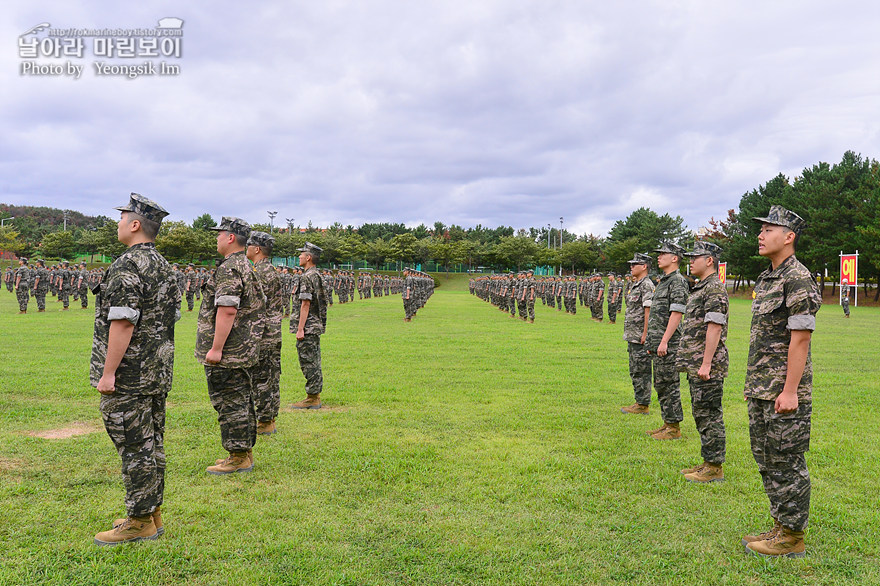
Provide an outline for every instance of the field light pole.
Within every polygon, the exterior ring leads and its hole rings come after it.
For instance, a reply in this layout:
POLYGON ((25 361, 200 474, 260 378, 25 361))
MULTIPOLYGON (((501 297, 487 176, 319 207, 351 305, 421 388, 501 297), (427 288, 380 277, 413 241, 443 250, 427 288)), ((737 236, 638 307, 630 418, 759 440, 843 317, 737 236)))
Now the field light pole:
POLYGON ((548 251, 550 248, 550 240, 551 228, 551 224, 548 223, 547 227, 548 229, 547 239, 548 251))
POLYGON ((286 218, 286 223, 287 221, 289 233, 291 233, 292 235, 294 224, 294 222, 295 218, 286 218))
MULTIPOLYGON (((561 253, 562 240, 563 226, 563 217, 560 217, 560 230, 559 239, 560 245, 559 244, 560 251, 560 255, 561 253)), ((559 266, 559 274, 562 275, 561 267, 561 263, 559 266)))
POLYGON ((267 211, 270 221, 270 234, 273 230, 273 221, 275 217, 276 217, 278 212, 276 211, 267 211))

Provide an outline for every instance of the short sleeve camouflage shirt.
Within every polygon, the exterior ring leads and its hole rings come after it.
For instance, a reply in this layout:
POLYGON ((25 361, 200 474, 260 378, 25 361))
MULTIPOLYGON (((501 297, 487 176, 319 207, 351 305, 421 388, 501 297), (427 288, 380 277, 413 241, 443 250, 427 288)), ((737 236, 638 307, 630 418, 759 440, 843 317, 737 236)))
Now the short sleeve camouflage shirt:
POLYGON ((93 344, 90 366, 90 381, 93 387, 97 385, 103 373, 111 321, 125 319, 134 325, 131 341, 116 372, 116 392, 126 394, 167 394, 171 388, 173 371, 175 322, 179 319, 180 296, 170 265, 156 250, 153 242, 133 245, 111 265, 96 294, 96 309, 93 344))
POLYGON ((266 306, 261 316, 261 320, 263 324, 263 333, 260 340, 263 345, 276 345, 282 341, 282 334, 281 330, 284 305, 284 298, 282 292, 282 279, 268 259, 263 259, 255 264, 254 269, 262 290, 266 297, 266 306))
MULTIPOLYGON (((752 311, 749 352, 745 386, 745 397, 774 401, 783 390, 787 373, 788 353, 792 330, 815 331, 815 316, 822 304, 818 286, 810 272, 792 255, 775 269, 770 268, 761 273, 756 282, 752 311)), ((812 369, 810 352, 797 390, 798 402, 812 403, 812 369)))
POLYGON ((294 301, 291 314, 290 327, 292 333, 296 332, 300 316, 301 304, 303 300, 310 300, 309 313, 304 328, 304 334, 324 334, 326 325, 327 300, 321 276, 315 267, 310 267, 302 275, 294 292, 294 301))
MULTIPOLYGON (((666 330, 671 312, 685 313, 689 291, 688 280, 677 270, 662 276, 655 289, 649 317, 648 332, 646 340, 646 349, 652 352, 656 351, 666 330)), ((669 348, 677 347, 681 334, 681 326, 679 326, 668 341, 669 348)))
POLYGON ((260 317, 265 305, 265 298, 256 280, 256 276, 252 267, 247 259, 244 250, 231 254, 223 260, 206 284, 204 297, 199 311, 195 356, 200 363, 207 365, 206 356, 213 344, 216 324, 217 306, 237 307, 234 323, 223 348, 221 362, 217 366, 228 368, 243 368, 253 366, 258 361, 259 347, 258 339, 262 331, 260 317))
POLYGON ((676 363, 678 369, 696 377, 703 360, 708 324, 713 323, 721 326, 721 334, 718 346, 712 359, 710 373, 710 378, 724 378, 728 375, 729 358, 725 342, 728 328, 729 298, 725 288, 715 273, 695 284, 688 299, 681 326, 682 334, 679 345, 676 363))
POLYGON ((644 329, 644 307, 652 307, 652 301, 655 288, 653 283, 649 278, 645 277, 633 284, 626 296, 626 306, 624 318, 624 340, 628 342, 637 343, 641 343, 641 336, 644 329))

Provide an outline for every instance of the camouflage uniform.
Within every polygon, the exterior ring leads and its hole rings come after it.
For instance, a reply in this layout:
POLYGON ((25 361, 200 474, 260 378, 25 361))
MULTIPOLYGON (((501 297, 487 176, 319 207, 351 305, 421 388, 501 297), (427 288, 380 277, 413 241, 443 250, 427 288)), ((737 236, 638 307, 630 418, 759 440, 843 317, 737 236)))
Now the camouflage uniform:
MULTIPOLYGON (((680 371, 686 372, 690 390, 693 416, 701 439, 701 454, 705 463, 720 464, 725 461, 726 438, 722 407, 723 385, 728 372, 729 359, 725 342, 727 337, 729 301, 727 291, 715 273, 695 284, 688 301, 681 326, 682 332, 676 363, 680 371), (721 325, 720 339, 712 360, 709 380, 703 380, 698 375, 704 356, 708 323, 721 325)), ((695 253, 702 252, 698 244, 695 253)))
POLYGON ((812 407, 812 368, 809 354, 797 391, 798 409, 790 413, 775 413, 775 401, 785 385, 790 330, 815 330, 815 316, 821 304, 818 287, 810 272, 792 255, 775 269, 769 268, 760 274, 756 282, 752 313, 749 354, 744 394, 748 402, 749 424, 752 453, 757 464, 770 505, 771 516, 789 529, 803 531, 808 523, 811 485, 804 454, 809 448, 812 407))
POLYGON ((30 296, 30 289, 32 281, 32 272, 27 263, 27 259, 21 259, 23 263, 15 272, 15 280, 17 283, 16 294, 19 306, 21 312, 26 312, 30 296))
POLYGON ((13 292, 14 285, 13 280, 13 276, 14 272, 11 266, 7 266, 4 273, 4 280, 7 289, 10 293, 13 292))
POLYGON ((659 356, 656 352, 665 332, 672 312, 684 314, 689 293, 688 282, 678 270, 662 275, 653 293, 647 336, 645 346, 652 356, 653 364, 654 387, 657 393, 662 418, 665 423, 679 423, 684 419, 680 396, 680 378, 676 363, 676 358, 681 332, 680 325, 669 339, 666 356, 659 356))
MULTIPOLYGON (((646 276, 632 286, 626 296, 626 309, 624 317, 624 332, 623 337, 627 344, 629 359, 629 371, 632 380, 636 404, 646 406, 650 404, 651 396, 652 359, 641 340, 641 336, 644 330, 644 308, 651 308, 654 291, 653 282, 646 276)), ((650 258, 639 259, 637 255, 634 261, 647 262, 650 258)))
MULTIPOLYGON (((309 313, 305 323, 303 340, 297 340, 297 349, 300 365, 306 381, 306 394, 311 395, 319 395, 323 387, 323 379, 321 365, 320 336, 325 332, 326 322, 327 302, 321 275, 315 267, 310 267, 301 276, 294 295, 295 301, 292 308, 290 327, 291 333, 296 334, 300 317, 301 305, 302 300, 310 300, 309 313)), ((370 289, 366 288, 368 299, 370 289)))
MULTIPOLYGON (((254 447, 256 436, 256 420, 253 399, 252 381, 249 370, 257 363, 259 356, 258 336, 262 333, 260 317, 264 309, 264 297, 258 286, 253 270, 243 250, 229 254, 216 269, 215 273, 208 279, 199 314, 195 358, 204 365, 210 401, 218 414, 223 448, 231 453, 247 452, 254 447), (236 307, 237 311, 233 325, 223 347, 220 364, 209 364, 205 359, 214 342, 217 310, 219 306, 236 307)), ((249 230, 249 224, 236 218, 224 217, 220 226, 212 229, 232 232, 238 234, 249 230)))
POLYGON ((33 286, 34 293, 39 311, 45 311, 45 301, 46 295, 49 289, 50 281, 49 273, 42 261, 38 261, 38 265, 35 271, 35 282, 33 286))
POLYGON ((89 275, 85 264, 83 263, 80 270, 76 276, 77 293, 83 309, 88 308, 88 283, 89 275))
POLYGON ((60 283, 59 290, 59 299, 63 304, 64 309, 69 307, 69 298, 71 290, 72 275, 67 261, 64 261, 58 277, 60 283))
MULTIPOLYGON (((259 336, 259 362, 251 371, 254 388, 254 399, 256 415, 259 422, 270 422, 276 420, 280 406, 280 385, 281 365, 283 300, 281 278, 267 257, 257 262, 253 267, 262 290, 266 297, 266 306, 260 318, 263 333, 259 336)), ((259 246, 272 248, 270 242, 274 243, 274 239, 262 232, 252 232, 250 243, 259 246)))
MULTIPOLYGON (((126 492, 125 503, 129 518, 149 515, 163 503, 165 470, 164 434, 166 397, 172 386, 175 323, 179 316, 179 293, 166 260, 157 252, 152 242, 130 246, 109 268, 105 279, 96 290, 96 309, 93 344, 90 366, 90 384, 96 388, 103 374, 111 321, 126 320, 135 325, 131 340, 116 371, 115 392, 101 395, 100 409, 106 430, 122 460, 122 474, 126 492)), ((136 207, 122 211, 134 211, 150 219, 163 217, 165 211, 157 207, 153 212, 136 207)), ((137 195, 139 206, 150 200, 137 195)))
POLYGON ((194 307, 195 294, 198 288, 197 284, 198 278, 198 274, 191 264, 184 273, 185 279, 185 293, 188 311, 192 311, 194 307))

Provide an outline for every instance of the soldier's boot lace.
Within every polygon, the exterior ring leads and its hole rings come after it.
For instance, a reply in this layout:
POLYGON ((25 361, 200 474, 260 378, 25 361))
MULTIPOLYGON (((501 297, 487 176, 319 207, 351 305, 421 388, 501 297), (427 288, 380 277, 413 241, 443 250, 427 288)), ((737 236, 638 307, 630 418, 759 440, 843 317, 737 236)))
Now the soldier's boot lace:
POLYGON ((751 542, 746 546, 750 553, 754 555, 756 554, 763 557, 784 557, 797 558, 805 556, 805 545, 803 540, 804 532, 791 530, 783 526, 781 526, 779 531, 772 537, 766 540, 751 542))
MULTIPOLYGON (((163 520, 162 522, 160 507, 157 507, 151 515, 158 534, 160 537, 164 532, 163 520)), ((113 527, 115 528, 123 524, 128 518, 120 518, 113 521, 113 527)))
POLYGON ((774 518, 774 523, 771 529, 757 535, 747 535, 743 537, 742 544, 745 548, 749 543, 770 539, 776 535, 781 529, 781 525, 778 520, 774 518))
POLYGON ((665 422, 660 428, 655 429, 646 431, 645 433, 650 436, 652 436, 666 429, 667 425, 665 422))
POLYGON ((251 472, 254 465, 246 450, 243 452, 231 452, 229 458, 222 463, 207 467, 206 471, 210 474, 218 475, 222 475, 243 472, 251 472))
POLYGON ((101 546, 112 546, 124 543, 138 542, 144 540, 153 540, 158 539, 159 535, 151 515, 140 517, 129 517, 120 524, 107 531, 101 532, 95 535, 94 540, 95 544, 101 546))
POLYGON ((667 423, 665 428, 652 435, 651 437, 656 440, 673 440, 681 438, 680 423, 667 423))
POLYGON ((723 469, 721 464, 705 463, 700 469, 694 472, 685 474, 685 479, 690 482, 703 483, 720 482, 724 480, 723 469))

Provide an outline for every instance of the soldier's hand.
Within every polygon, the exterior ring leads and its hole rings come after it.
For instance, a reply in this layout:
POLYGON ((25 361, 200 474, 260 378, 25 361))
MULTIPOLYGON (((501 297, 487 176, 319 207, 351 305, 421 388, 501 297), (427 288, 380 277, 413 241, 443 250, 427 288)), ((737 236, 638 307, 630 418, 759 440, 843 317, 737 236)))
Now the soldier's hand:
POLYGON ((710 375, 711 365, 701 365, 698 371, 698 377, 703 380, 706 381, 710 380, 710 375))
POLYGON ((640 344, 644 345, 646 340, 646 332, 643 332, 643 333, 640 338, 640 344))
POLYGON ((798 398, 796 393, 788 393, 782 392, 777 398, 775 402, 775 411, 777 414, 794 412, 798 407, 798 398))
POLYGON ((115 375, 104 374, 99 381, 97 387, 98 392, 102 394, 111 394, 115 392, 115 375))
POLYGON ((667 350, 668 346, 667 342, 665 342, 661 340, 660 344, 659 344, 656 352, 658 356, 663 357, 667 355, 667 350))
POLYGON ((298 329, 296 333, 296 339, 299 340, 303 340, 304 338, 304 330, 302 329, 298 329))
POLYGON ((211 364, 219 364, 222 359, 222 350, 216 350, 212 349, 207 352, 205 361, 211 364))

